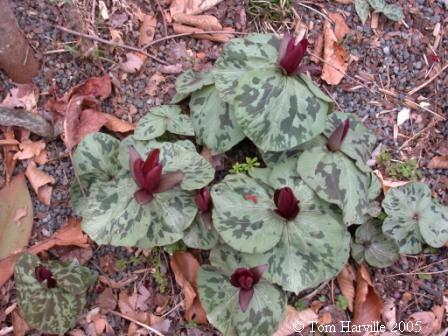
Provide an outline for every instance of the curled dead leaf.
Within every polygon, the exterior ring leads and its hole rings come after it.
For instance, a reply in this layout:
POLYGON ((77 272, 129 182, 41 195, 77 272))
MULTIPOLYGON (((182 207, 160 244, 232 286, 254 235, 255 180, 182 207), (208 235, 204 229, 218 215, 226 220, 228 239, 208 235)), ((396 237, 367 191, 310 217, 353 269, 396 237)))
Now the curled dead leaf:
POLYGON ((294 328, 297 322, 301 322, 304 326, 308 326, 309 321, 317 321, 318 316, 312 309, 308 309, 300 311, 296 310, 291 306, 287 306, 286 315, 284 319, 280 324, 278 329, 273 336, 287 336, 296 332, 294 328))
MULTIPOLYGON (((216 42, 220 42, 225 43, 229 41, 234 36, 231 34, 206 34, 203 29, 188 26, 180 24, 175 23, 172 25, 174 32, 179 34, 186 33, 205 33, 203 34, 197 34, 193 35, 194 38, 208 40, 216 42)), ((222 30, 231 32, 235 31, 231 28, 226 27, 222 30)))
POLYGON ((125 133, 129 132, 135 129, 135 125, 128 122, 120 119, 112 115, 105 113, 103 113, 103 115, 107 121, 104 126, 110 130, 114 132, 125 133))
POLYGON ((150 15, 144 14, 142 24, 140 28, 139 37, 138 43, 139 47, 142 47, 150 42, 154 39, 155 31, 156 31, 157 21, 156 17, 150 15))
POLYGON ((356 276, 354 269, 352 265, 348 264, 339 274, 337 277, 337 281, 340 289, 344 297, 347 299, 349 311, 353 312, 353 305, 355 297, 355 289, 354 284, 356 276))
POLYGON ((36 107, 39 94, 37 87, 32 84, 17 84, 16 87, 10 89, 9 93, 0 104, 0 106, 4 107, 13 108, 22 108, 28 111, 32 111, 36 107))
POLYGON ((207 322, 206 314, 200 302, 197 290, 197 284, 196 280, 198 271, 200 266, 198 261, 188 252, 176 252, 171 256, 170 263, 171 267, 178 285, 182 288, 185 301, 185 319, 188 321, 194 320, 198 323, 203 324, 207 322))
POLYGON ((352 322, 355 325, 363 325, 361 324, 371 325, 375 322, 381 320, 381 315, 384 305, 382 300, 374 287, 367 267, 362 263, 357 270, 356 283, 356 290, 354 306, 354 316, 352 322))
POLYGON ((112 84, 111 79, 109 75, 106 75, 101 77, 92 77, 80 84, 74 87, 70 90, 68 94, 67 101, 74 96, 78 95, 81 96, 92 96, 103 100, 110 96, 112 89, 112 84))
POLYGON ((387 330, 391 330, 395 327, 397 322, 396 319, 396 308, 395 303, 393 298, 389 298, 385 301, 382 315, 382 319, 387 329, 387 330))
POLYGON ((198 14, 205 11, 219 3, 224 0, 172 0, 170 8, 171 16, 178 14, 176 13, 194 14, 198 14))
POLYGON ((203 29, 204 30, 214 31, 218 31, 222 29, 222 26, 217 18, 211 15, 192 15, 181 13, 176 14, 172 17, 178 23, 203 29))
POLYGON ((432 158, 428 165, 428 168, 433 169, 448 169, 448 155, 444 155, 446 156, 437 156, 432 158))
POLYGON ((126 54, 127 61, 120 63, 120 69, 125 72, 128 73, 135 73, 139 71, 146 60, 144 55, 136 53, 137 52, 130 52, 126 54))
POLYGON ((337 13, 331 13, 330 17, 334 20, 336 24, 334 32, 331 25, 331 24, 328 20, 324 22, 324 66, 323 66, 321 78, 331 85, 336 85, 340 83, 346 72, 348 67, 348 56, 346 51, 340 40, 349 32, 349 30, 342 16, 337 13))
POLYGON ((52 192, 52 186, 55 182, 55 179, 50 175, 39 169, 33 161, 28 161, 28 165, 25 174, 33 188, 39 200, 46 205, 50 205, 52 192))
POLYGON ((20 151, 15 154, 14 157, 15 160, 21 160, 30 159, 34 157, 38 157, 45 148, 46 146, 45 142, 42 140, 36 141, 26 140, 19 144, 20 151))
MULTIPOLYGON (((431 311, 423 311, 414 313, 408 318, 408 322, 411 322, 410 325, 416 325, 416 322, 419 321, 421 328, 419 335, 424 336, 430 336, 435 334, 440 328, 439 324, 434 313, 431 311)), ((413 331, 408 331, 411 332, 413 331)))
POLYGON ((381 171, 377 170, 374 170, 374 174, 378 177, 381 183, 384 194, 385 193, 391 188, 398 187, 404 185, 408 183, 408 181, 397 181, 387 180, 383 178, 381 171))

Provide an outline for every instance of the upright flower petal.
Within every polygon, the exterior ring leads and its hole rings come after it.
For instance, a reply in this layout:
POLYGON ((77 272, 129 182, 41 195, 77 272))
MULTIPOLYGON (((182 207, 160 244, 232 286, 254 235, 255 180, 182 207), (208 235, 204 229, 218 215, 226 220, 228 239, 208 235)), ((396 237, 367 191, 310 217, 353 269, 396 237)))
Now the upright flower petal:
POLYGON ((135 161, 131 169, 131 172, 135 182, 136 182, 138 186, 142 188, 144 186, 145 182, 145 177, 143 172, 143 168, 142 168, 144 163, 143 160, 139 159, 135 161))
POLYGON ((279 50, 279 64, 288 75, 295 75, 299 73, 299 66, 304 56, 307 49, 309 43, 306 37, 296 44, 294 39, 289 37, 287 47, 284 46, 285 42, 288 37, 284 37, 285 40, 283 40, 279 50))
POLYGON ((244 313, 246 311, 251 301, 254 294, 254 289, 252 288, 253 289, 245 290, 241 289, 239 292, 239 303, 240 307, 244 313))
POLYGON ((344 122, 339 125, 331 135, 328 140, 327 143, 327 147, 330 151, 334 152, 339 150, 348 132, 350 124, 349 119, 346 119, 344 122))
POLYGON ((153 149, 148 155, 143 166, 143 170, 145 174, 147 173, 155 167, 159 162, 160 149, 153 149))
POLYGON ((140 205, 144 205, 152 201, 154 197, 153 194, 150 193, 143 189, 139 189, 134 193, 134 197, 138 204, 139 203, 140 205))
POLYGON ((145 174, 144 186, 143 187, 146 191, 150 193, 154 193, 160 182, 162 174, 162 170, 163 168, 161 164, 158 164, 145 174))
POLYGON ((154 191, 154 193, 158 193, 170 190, 181 183, 184 177, 184 173, 180 172, 182 171, 178 171, 176 172, 172 172, 163 174, 160 179, 160 181, 158 185, 154 191))
POLYGON ((276 213, 282 217, 288 220, 294 219, 300 211, 298 204, 299 203, 293 192, 291 188, 287 187, 275 190, 274 197, 274 202, 277 207, 275 210, 276 213))
POLYGON ((206 186, 198 191, 195 197, 195 202, 198 208, 202 213, 209 212, 211 209, 212 204, 211 200, 211 196, 210 192, 206 186))

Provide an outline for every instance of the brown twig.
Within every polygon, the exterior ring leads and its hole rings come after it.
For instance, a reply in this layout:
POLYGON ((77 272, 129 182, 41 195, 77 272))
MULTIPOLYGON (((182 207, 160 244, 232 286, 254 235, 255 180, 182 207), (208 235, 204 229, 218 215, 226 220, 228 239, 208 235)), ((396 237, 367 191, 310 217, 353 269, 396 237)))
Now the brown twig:
POLYGON ((180 37, 199 35, 210 34, 222 34, 243 35, 248 35, 249 33, 242 32, 224 31, 200 31, 196 32, 189 32, 170 35, 154 40, 143 46, 142 49, 145 49, 149 47, 164 41, 180 37))
POLYGON ((131 317, 123 314, 116 311, 110 311, 112 314, 125 319, 134 323, 142 327, 159 336, 164 336, 164 335, 155 329, 143 323, 138 321, 131 317))
POLYGON ((75 31, 65 27, 57 25, 54 25, 55 28, 70 34, 81 37, 93 40, 98 42, 116 47, 118 47, 129 50, 139 52, 154 60, 160 63, 165 65, 169 65, 170 64, 160 59, 155 56, 148 53, 144 50, 146 48, 139 48, 124 44, 117 43, 101 38, 97 36, 87 34, 75 31))
POLYGON ((165 14, 159 0, 156 0, 157 5, 161 16, 162 18, 163 29, 164 31, 164 36, 167 36, 168 34, 167 24, 165 16, 165 14))
POLYGON ((448 63, 447 63, 433 76, 423 83, 417 87, 412 90, 408 92, 408 95, 412 95, 420 90, 429 84, 434 80, 442 73, 447 69, 448 69, 448 63))

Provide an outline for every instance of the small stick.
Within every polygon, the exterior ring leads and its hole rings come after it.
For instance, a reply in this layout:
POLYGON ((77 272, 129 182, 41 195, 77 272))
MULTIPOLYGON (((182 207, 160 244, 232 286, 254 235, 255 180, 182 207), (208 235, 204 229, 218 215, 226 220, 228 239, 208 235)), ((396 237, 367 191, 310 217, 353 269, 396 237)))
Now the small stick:
POLYGON ((164 336, 164 335, 155 329, 143 323, 136 320, 129 316, 123 314, 116 311, 110 311, 112 314, 125 319, 134 323, 150 331, 159 336, 164 336))
POLYGON ((139 52, 156 61, 160 63, 165 65, 169 65, 170 64, 160 59, 155 56, 148 53, 143 49, 142 49, 124 44, 117 43, 101 38, 97 36, 87 34, 75 31, 58 25, 54 25, 55 28, 70 34, 81 37, 93 40, 101 43, 134 51, 139 52))
POLYGON ((412 95, 420 90, 429 84, 434 80, 442 73, 448 68, 448 63, 447 63, 433 76, 419 86, 408 92, 408 95, 412 95))
POLYGON ((164 36, 167 36, 168 34, 167 24, 165 16, 165 14, 159 0, 156 0, 157 5, 161 16, 162 17, 162 21, 164 32, 164 36))
POLYGON ((142 49, 145 49, 149 47, 164 41, 180 37, 199 35, 210 34, 222 34, 243 35, 248 35, 248 33, 241 32, 223 31, 203 31, 199 32, 189 32, 170 35, 154 40, 143 46, 142 49))

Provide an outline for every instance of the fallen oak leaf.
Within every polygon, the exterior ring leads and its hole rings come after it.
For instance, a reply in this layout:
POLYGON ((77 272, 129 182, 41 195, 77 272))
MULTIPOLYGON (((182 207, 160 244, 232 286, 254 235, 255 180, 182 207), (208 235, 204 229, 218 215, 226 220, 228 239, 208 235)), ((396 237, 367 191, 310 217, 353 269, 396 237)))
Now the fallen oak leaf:
POLYGON ((191 15, 182 13, 178 13, 173 16, 174 21, 178 22, 178 23, 199 28, 210 31, 218 31, 222 30, 222 26, 217 18, 211 15, 191 15))
POLYGON ((46 205, 50 205, 52 192, 52 187, 51 185, 55 183, 55 179, 50 175, 39 169, 33 161, 29 160, 27 168, 25 174, 33 188, 39 200, 46 205))
POLYGON ((15 154, 14 157, 15 160, 20 160, 31 159, 31 158, 39 156, 46 146, 45 142, 42 140, 37 141, 25 140, 19 144, 19 147, 20 151, 15 154))
POLYGON ((337 277, 337 281, 340 289, 343 295, 346 299, 348 304, 349 311, 353 312, 353 307, 355 296, 355 291, 354 282, 356 277, 355 272, 352 265, 348 264, 342 270, 337 277))
MULTIPOLYGON (((324 23, 324 60, 325 62, 323 66, 321 78, 331 85, 336 85, 340 83, 346 72, 348 67, 348 63, 347 61, 348 57, 346 51, 332 28, 330 21, 326 20, 324 23)), ((339 36, 348 32, 344 21, 345 27, 341 26, 343 19, 341 15, 333 12, 331 18, 340 24, 335 28, 339 36)))
POLYGON ((357 270, 355 299, 354 306, 354 316, 352 322, 353 325, 371 325, 377 321, 381 321, 381 316, 384 306, 383 302, 373 285, 368 269, 364 264, 361 264, 357 270))
POLYGON ((448 169, 448 155, 443 155, 445 156, 436 156, 432 158, 428 165, 428 168, 433 169, 448 169))
POLYGON ((0 259, 6 258, 10 254, 27 246, 31 234, 33 223, 33 210, 32 203, 24 175, 21 174, 16 176, 12 179, 11 183, 0 190, 0 259))
POLYGON ((107 120, 104 126, 110 130, 116 132, 122 133, 126 133, 131 131, 135 129, 135 125, 118 118, 112 115, 105 113, 103 113, 103 115, 107 120))
POLYGON ((187 321, 193 320, 200 324, 208 323, 207 322, 206 314, 200 302, 197 287, 197 275, 200 265, 191 253, 187 252, 175 252, 170 259, 170 265, 175 277, 176 282, 182 289, 185 301, 185 314, 184 316, 187 321))
POLYGON ((308 309, 300 311, 297 310, 291 306, 287 305, 286 315, 284 319, 280 324, 278 329, 273 336, 287 336, 296 332, 295 327, 299 321, 306 327, 308 326, 310 321, 317 321, 318 316, 312 309, 308 309))

